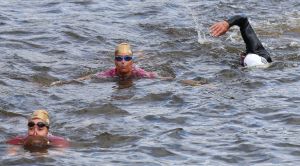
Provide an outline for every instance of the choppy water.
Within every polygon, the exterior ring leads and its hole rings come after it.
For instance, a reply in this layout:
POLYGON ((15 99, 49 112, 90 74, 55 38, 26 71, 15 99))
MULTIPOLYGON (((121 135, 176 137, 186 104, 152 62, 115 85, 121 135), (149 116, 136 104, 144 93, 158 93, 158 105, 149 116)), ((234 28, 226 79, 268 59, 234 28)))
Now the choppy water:
POLYGON ((251 0, 246 2, 237 0, 217 1, 175 0, 171 1, 161 0, 102 1, 90 0, 49 0, 37 1, 10 0, 1 2, 0 7, 0 94, 0 147, 1 165, 182 165, 298 165, 300 161, 300 115, 299 111, 300 101, 299 91, 300 83, 300 2, 296 0, 281 1, 275 0, 261 1, 251 0), (51 82, 57 80, 67 80, 108 68, 113 66, 112 56, 115 45, 126 40, 131 43, 136 54, 136 61, 139 66, 166 76, 177 76, 174 81, 148 80, 138 80, 131 82, 115 82, 95 80, 55 87, 47 87, 51 82), (26 118, 33 110, 39 108, 48 108, 52 118, 52 131, 54 135, 62 136, 71 140, 72 146, 64 151, 49 149, 47 154, 42 155, 21 151, 15 156, 8 155, 5 141, 9 138, 26 132, 26 118), (208 36, 208 27, 214 22, 239 13, 244 13, 248 15, 253 26, 266 48, 271 52, 274 63, 268 69, 242 69, 238 66, 239 60, 238 54, 245 49, 238 28, 234 28, 223 37, 215 39, 208 36), (182 79, 206 79, 210 83, 202 86, 188 86, 181 83, 182 79))

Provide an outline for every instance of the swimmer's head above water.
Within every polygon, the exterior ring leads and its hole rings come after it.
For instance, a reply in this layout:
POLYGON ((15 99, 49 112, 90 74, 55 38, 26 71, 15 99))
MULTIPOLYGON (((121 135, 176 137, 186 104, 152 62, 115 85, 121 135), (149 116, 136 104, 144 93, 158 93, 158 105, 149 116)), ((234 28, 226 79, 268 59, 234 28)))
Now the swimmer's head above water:
POLYGON ((244 59, 243 63, 245 67, 249 67, 258 66, 269 64, 268 63, 266 59, 256 54, 247 54, 245 58, 244 59))
POLYGON ((42 150, 46 148, 50 145, 50 143, 47 137, 49 132, 50 121, 48 112, 45 110, 35 110, 30 116, 28 120, 28 135, 24 140, 23 144, 25 149, 29 150, 30 151, 38 151, 42 150))
POLYGON ((42 136, 47 137, 48 135, 50 125, 50 121, 48 112, 45 110, 37 110, 35 111, 34 111, 28 120, 28 136, 42 136))
POLYGON ((115 63, 116 69, 118 76, 123 77, 130 77, 132 73, 133 65, 133 56, 132 51, 130 45, 131 44, 126 43, 122 43, 118 45, 117 46, 115 49, 115 63))

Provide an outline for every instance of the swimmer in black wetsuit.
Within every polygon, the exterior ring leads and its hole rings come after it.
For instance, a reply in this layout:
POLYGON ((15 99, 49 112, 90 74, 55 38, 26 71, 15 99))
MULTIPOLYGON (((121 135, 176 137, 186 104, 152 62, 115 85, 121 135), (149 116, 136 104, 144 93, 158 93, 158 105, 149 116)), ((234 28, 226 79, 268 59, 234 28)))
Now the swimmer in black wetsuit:
POLYGON ((265 49, 255 33, 249 22, 247 17, 244 15, 235 15, 226 20, 218 22, 214 24, 210 27, 211 33, 212 36, 216 37, 220 36, 224 34, 234 25, 236 25, 240 27, 240 31, 243 39, 246 45, 246 51, 245 55, 241 55, 241 64, 244 66, 253 66, 266 64, 272 62, 272 60, 269 54, 265 49))

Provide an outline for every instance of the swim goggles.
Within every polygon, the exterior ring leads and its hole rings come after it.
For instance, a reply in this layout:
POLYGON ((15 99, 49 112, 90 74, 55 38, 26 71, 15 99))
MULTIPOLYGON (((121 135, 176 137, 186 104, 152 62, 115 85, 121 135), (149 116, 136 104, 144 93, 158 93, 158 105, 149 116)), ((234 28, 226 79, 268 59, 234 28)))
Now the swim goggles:
POLYGON ((28 127, 32 128, 33 127, 36 125, 40 128, 47 127, 49 127, 49 125, 48 125, 43 122, 37 122, 36 124, 32 121, 31 121, 29 122, 28 123, 28 127))
POLYGON ((125 55, 127 56, 115 56, 115 61, 120 61, 124 60, 127 61, 131 61, 132 60, 132 56, 131 56, 125 55))

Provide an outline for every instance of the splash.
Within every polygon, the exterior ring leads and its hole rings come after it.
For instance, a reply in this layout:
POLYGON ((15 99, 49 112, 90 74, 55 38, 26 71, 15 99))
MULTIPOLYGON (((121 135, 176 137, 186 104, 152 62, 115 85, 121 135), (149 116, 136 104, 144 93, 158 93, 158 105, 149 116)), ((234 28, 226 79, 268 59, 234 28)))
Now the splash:
MULTIPOLYGON (((192 8, 187 5, 189 3, 185 2, 187 3, 184 3, 184 7, 185 6, 192 17, 192 19, 195 24, 195 30, 197 31, 198 39, 198 43, 203 44, 207 44, 212 42, 206 37, 206 35, 205 31, 207 31, 207 29, 200 23, 199 22, 197 17, 196 14, 192 8)), ((203 20, 202 18, 201 20, 203 20)))

